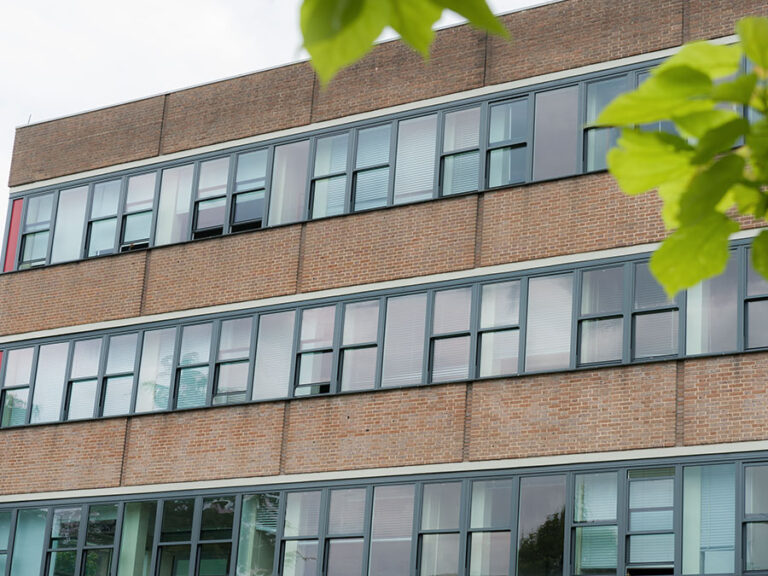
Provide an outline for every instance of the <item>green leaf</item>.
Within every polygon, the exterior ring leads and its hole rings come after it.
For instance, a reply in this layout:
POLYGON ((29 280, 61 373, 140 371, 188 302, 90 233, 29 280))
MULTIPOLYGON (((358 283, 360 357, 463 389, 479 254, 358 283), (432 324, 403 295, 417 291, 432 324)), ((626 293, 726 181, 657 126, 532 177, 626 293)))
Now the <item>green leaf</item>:
POLYGON ((445 8, 453 11, 467 19, 471 24, 478 28, 487 30, 491 33, 505 37, 509 37, 509 33, 498 18, 491 11, 485 0, 432 0, 437 4, 445 8))
POLYGON ((680 199, 687 188, 695 172, 691 171, 682 177, 675 180, 671 180, 659 185, 657 190, 658 196, 662 199, 663 203, 661 214, 664 223, 667 229, 673 229, 679 227, 680 199))
POLYGON ((767 207, 765 195, 755 186, 741 182, 734 185, 729 191, 729 193, 741 214, 751 214, 760 217, 764 215, 767 207))
POLYGON ((732 81, 717 84, 713 87, 712 94, 712 98, 719 101, 740 103, 741 104, 749 104, 757 82, 757 75, 753 73, 739 76, 732 81))
POLYGON ((434 37, 433 25, 440 17, 442 13, 442 8, 430 0, 388 0, 390 5, 390 26, 399 33, 403 40, 426 58, 429 56, 429 48, 434 37))
POLYGON ((693 163, 698 164, 703 164, 709 161, 717 155, 729 150, 736 144, 737 140, 749 132, 749 123, 744 118, 737 118, 722 125, 712 129, 702 136, 697 146, 695 155, 693 159, 693 163))
POLYGON ((756 172, 756 177, 760 179, 768 179, 768 119, 764 118, 751 125, 750 133, 746 135, 745 141, 751 152, 751 159, 753 167, 756 172))
POLYGON ((712 90, 712 82, 708 75, 688 66, 674 66, 650 77, 634 91, 622 94, 603 109, 593 126, 608 126, 642 124, 712 109, 715 103, 709 98, 712 90))
POLYGON ((736 29, 741 41, 741 45, 748 58, 758 66, 762 68, 768 68, 768 19, 755 17, 742 18, 737 24, 736 29))
POLYGON ((763 230, 753 241, 751 251, 752 264, 755 270, 761 274, 764 278, 768 278, 768 230, 763 230))
POLYGON ((693 154, 691 147, 679 137, 665 133, 647 132, 636 129, 624 129, 618 141, 618 146, 610 150, 607 157, 608 167, 624 192, 631 194, 643 193, 668 181, 674 181, 689 178, 694 172, 691 162, 693 154))
POLYGON ((657 75, 663 73, 669 69, 681 66, 685 66, 696 70, 706 75, 711 79, 719 78, 738 72, 742 53, 741 48, 737 45, 717 45, 702 41, 687 43, 679 52, 654 69, 650 74, 657 75))
POLYGON ((679 219, 682 226, 693 224, 707 218, 714 212, 715 208, 730 188, 741 179, 745 162, 743 158, 733 155, 729 155, 721 158, 705 170, 693 177, 687 189, 680 198, 680 206, 679 219))
POLYGON ((689 137, 699 139, 710 130, 726 123, 732 120, 742 117, 733 110, 712 109, 675 117, 674 122, 676 126, 684 137, 689 137))
POLYGON ((680 290, 690 287, 707 278, 720 274, 726 267, 729 257, 728 240, 730 235, 739 229, 738 224, 717 211, 693 225, 683 226, 665 240, 652 256, 650 262, 650 269, 670 297, 680 290))

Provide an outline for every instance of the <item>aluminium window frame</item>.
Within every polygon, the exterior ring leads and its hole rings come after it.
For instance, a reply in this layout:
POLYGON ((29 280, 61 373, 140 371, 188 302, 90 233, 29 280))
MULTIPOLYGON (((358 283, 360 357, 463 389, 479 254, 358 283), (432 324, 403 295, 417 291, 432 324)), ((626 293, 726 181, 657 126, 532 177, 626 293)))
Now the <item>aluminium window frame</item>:
MULTIPOLYGON (((122 213, 127 191, 128 176, 123 176, 116 178, 104 179, 92 182, 89 186, 86 203, 86 217, 81 245, 82 258, 87 259, 111 255, 120 252, 122 233, 123 218, 122 213), (92 218, 92 210, 96 186, 100 184, 106 184, 120 180, 116 209, 114 214, 92 218), (89 255, 92 233, 93 223, 104 222, 102 221, 115 220, 115 231, 111 251, 103 254, 99 254, 89 255)), ((59 194, 64 191, 60 189, 59 194)))

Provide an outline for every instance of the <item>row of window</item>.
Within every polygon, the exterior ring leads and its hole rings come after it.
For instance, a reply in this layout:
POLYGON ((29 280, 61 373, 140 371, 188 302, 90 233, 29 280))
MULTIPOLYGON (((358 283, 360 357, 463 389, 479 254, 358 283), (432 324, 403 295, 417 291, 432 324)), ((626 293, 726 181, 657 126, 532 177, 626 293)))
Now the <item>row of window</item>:
POLYGON ((540 471, 536 474, 475 477, 446 476, 420 481, 301 487, 252 493, 173 494, 163 498, 113 502, 63 503, 59 505, 0 509, 0 576, 404 576, 576 576, 628 574, 683 575, 730 574, 768 570, 768 464, 757 462, 664 464, 575 471, 540 471))
POLYGON ((412 290, 354 296, 272 308, 211 319, 194 319, 66 339, 51 339, 32 344, 16 344, 0 352, 0 402, 2 427, 304 396, 457 381, 706 354, 728 353, 768 347, 768 283, 748 265, 748 247, 736 246, 724 274, 694 287, 671 302, 651 275, 646 260, 609 260, 573 268, 500 276, 481 281, 444 283, 412 290))
POLYGON ((429 113, 417 112, 408 117, 376 121, 357 127, 272 145, 265 145, 202 160, 88 182, 78 186, 32 194, 12 200, 4 271, 56 263, 246 230, 341 214, 603 169, 607 150, 615 140, 616 132, 608 129, 583 129, 615 95, 636 85, 647 72, 627 71, 602 78, 570 81, 567 86, 543 88, 499 99, 481 101, 429 113))

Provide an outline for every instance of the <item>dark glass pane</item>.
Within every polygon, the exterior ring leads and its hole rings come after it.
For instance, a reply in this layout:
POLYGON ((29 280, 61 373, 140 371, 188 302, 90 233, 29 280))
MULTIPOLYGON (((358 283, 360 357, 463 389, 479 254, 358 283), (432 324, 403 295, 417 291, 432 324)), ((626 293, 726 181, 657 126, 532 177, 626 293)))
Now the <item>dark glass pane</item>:
POLYGON ((197 216, 195 228, 197 230, 222 227, 225 220, 225 209, 226 199, 222 197, 209 200, 202 201, 197 204, 197 216))
POLYGON ((111 377, 105 380, 105 386, 103 410, 102 412, 104 416, 109 416, 127 414, 130 410, 130 406, 133 383, 133 376, 111 377))
POLYGON ((342 366, 341 389, 345 391, 370 389, 374 387, 375 383, 377 356, 378 351, 376 346, 364 348, 342 350, 342 366))
POLYGON ((500 532, 475 532, 471 534, 470 553, 470 563, 469 576, 507 576, 509 571, 511 534, 505 530, 500 532))
POLYGON ((446 113, 444 119, 443 152, 448 153, 459 150, 476 147, 479 145, 480 113, 480 107, 473 108, 446 113))
POLYGON ((21 389, 9 390, 4 392, 3 402, 2 427, 21 425, 25 424, 29 392, 28 388, 21 389))
POLYGON ((288 541, 284 543, 283 567, 282 576, 315 576, 317 572, 318 550, 318 544, 316 540, 302 540, 300 541, 288 541))
POLYGON ((390 139, 391 125, 387 124, 382 126, 359 130, 358 135, 356 163, 356 169, 364 168, 389 163, 390 139))
POLYGON ((320 383, 330 382, 331 376, 332 352, 317 352, 313 353, 305 353, 300 356, 299 379, 299 385, 306 385, 320 383))
POLYGON ((379 300, 372 300, 370 301, 346 304, 344 314, 343 345, 360 344, 372 342, 376 342, 378 332, 379 300))
POLYGON ((527 477, 521 479, 520 486, 518 537, 518 576, 554 576, 562 574, 563 558, 564 520, 566 491, 564 475, 563 476, 527 477))
POLYGON ((434 185, 434 176, 436 145, 437 115, 433 115, 407 120, 400 121, 398 129, 397 157, 395 177, 394 200, 395 204, 411 202, 431 198, 434 185))
POLYGON ((582 291, 581 314, 611 313, 620 312, 622 308, 623 292, 623 267, 615 267, 606 269, 585 271, 582 276, 582 291))
POLYGON ((31 383, 31 373, 34 348, 30 347, 29 348, 15 349, 8 351, 6 357, 6 371, 4 383, 4 387, 27 385, 31 383))
POLYGON ((228 576, 230 568, 231 548, 231 543, 216 543, 214 544, 204 544, 200 546, 200 551, 199 568, 197 572, 197 576, 228 576))
POLYGON ((225 364, 218 366, 218 378, 215 395, 213 401, 214 404, 220 404, 246 401, 245 393, 247 388, 247 381, 249 364, 248 361, 225 364))
POLYGON ((535 101, 533 179, 538 180, 567 176, 578 172, 580 167, 577 154, 579 133, 579 86, 571 86, 536 94, 535 101))
POLYGON ((181 347, 179 361, 179 366, 184 366, 204 363, 208 363, 210 355, 210 350, 212 327, 211 323, 201 324, 183 327, 181 347))
POLYGON ((587 574, 615 574, 617 565, 617 526, 589 526, 575 528, 573 541, 574 551, 574 574, 578 575, 587 574))
POLYGON ((733 252, 726 269, 720 276, 706 280, 687 290, 686 303, 687 314, 686 325, 686 350, 687 354, 711 353, 735 351, 737 345, 738 273, 738 262, 733 252))
POLYGON ((574 518, 574 522, 612 521, 616 519, 617 509, 617 476, 615 472, 605 473, 583 474, 576 475, 574 518))
POLYGON ((363 532, 363 521, 366 498, 366 491, 362 488, 355 488, 351 489, 337 489, 330 492, 329 534, 354 534, 363 532))
POLYGON ((74 344, 74 348, 70 376, 71 379, 77 379, 97 376, 100 357, 102 340, 99 338, 83 341, 79 341, 74 344))
POLYGON ((237 162, 237 167, 235 188, 235 192, 240 192, 265 187, 265 183, 267 162, 267 150, 259 150, 238 155, 237 162))
POLYGON ((580 360, 581 364, 614 361, 621 360, 623 344, 623 317, 601 320, 585 320, 579 323, 580 335, 580 360))
POLYGON ((494 528, 507 528, 511 525, 512 503, 512 480, 503 480, 475 481, 472 485, 471 522, 471 529, 494 528))
POLYGON ((202 199, 225 195, 226 191, 229 168, 229 157, 225 157, 202 162, 200 166, 197 194, 197 199, 202 199))
POLYGON ((520 281, 490 284, 482 286, 481 328, 485 329, 498 326, 513 325, 518 323, 520 302, 520 281))
POLYGON ((482 333, 481 339, 480 377, 486 377, 518 373, 519 337, 519 329, 482 333))
POLYGON ((222 322, 219 343, 218 361, 223 361, 247 358, 249 354, 251 340, 252 324, 252 317, 230 320, 222 322))
POLYGON ((471 310, 471 287, 455 289, 435 292, 434 302, 433 335, 463 331, 469 330, 469 326, 471 310))
POLYGON ((651 308, 674 304, 668 299, 664 290, 651 273, 647 263, 636 264, 635 271, 635 293, 634 300, 636 309, 642 309, 651 308))
POLYGON ((152 217, 152 212, 138 212, 140 213, 126 215, 124 219, 123 244, 130 244, 142 241, 147 241, 150 236, 152 217))
POLYGON ((50 548, 72 548, 77 546, 78 535, 82 510, 80 506, 75 508, 67 508, 54 510, 51 532, 51 539, 50 548))
POLYGON ((312 218, 318 218, 342 214, 344 211, 346 184, 347 176, 337 176, 334 177, 316 180, 313 184, 312 218))
POLYGON ((41 346, 39 350, 31 415, 31 422, 49 422, 59 420, 62 397, 64 391, 66 366, 69 347, 69 342, 41 346))
POLYGON ((474 191, 478 190, 479 158, 479 152, 474 151, 443 157, 442 194, 444 196, 474 191))
POLYGON ((83 419, 93 417, 95 401, 98 381, 94 379, 74 382, 70 383, 70 391, 66 418, 69 420, 83 419))
POLYGON ((47 515, 48 509, 23 509, 18 511, 14 542, 13 554, 11 564, 10 576, 27 576, 39 574, 44 551, 47 515))
POLYGON ((492 144, 509 141, 520 141, 526 139, 527 131, 527 109, 528 105, 527 100, 520 100, 491 106, 489 142, 492 144))
POLYGON ((146 570, 151 560, 153 544, 157 503, 153 502, 128 502, 124 505, 118 568, 118 576, 146 576, 146 570))
POLYGON ((325 306, 327 307, 307 309, 302 311, 300 342, 300 350, 310 350, 330 347, 332 343, 334 331, 336 306, 325 306))
POLYGON ((265 192, 264 190, 250 192, 237 194, 234 198, 234 211, 233 222, 238 223, 255 220, 263 220, 264 216, 265 192))
POLYGON ((209 370, 209 366, 201 366, 203 367, 187 368, 179 370, 178 395, 177 408, 187 408, 204 406, 206 402, 207 389, 209 370))
POLYGON ((235 501, 235 496, 221 496, 217 497, 208 497, 203 499, 200 540, 226 540, 231 539, 234 515, 235 501))
POLYGON ((101 182, 94 185, 93 196, 90 218, 94 219, 108 216, 112 216, 117 213, 121 184, 121 180, 115 180, 107 182, 101 182))
POLYGON ((750 348, 768 347, 768 300, 760 300, 747 302, 746 318, 747 326, 747 347, 750 348))
POLYGON ((461 490, 461 483, 452 482, 448 483, 428 484, 423 487, 422 518, 421 526, 422 530, 442 530, 459 529, 459 513, 461 490))
POLYGON ((177 500, 166 500, 163 504, 163 510, 162 527, 160 537, 160 542, 181 542, 191 540, 191 533, 194 509, 194 499, 179 499, 177 500))
POLYGON ((355 538, 353 539, 342 539, 330 540, 328 543, 328 570, 326 574, 336 576, 360 576, 362 572, 363 556, 363 538, 355 538))
POLYGON ((284 224, 298 221, 302 219, 304 212, 306 200, 307 167, 309 160, 309 140, 302 141, 275 147, 273 176, 269 210, 269 221, 270 225, 284 224))
POLYGON ((768 570, 768 546, 765 545, 768 541, 768 523, 762 522, 758 523, 747 523, 745 535, 746 541, 745 545, 746 551, 746 570, 768 570))
POLYGON ((130 177, 128 180, 128 184, 125 207, 125 213, 131 213, 151 210, 153 206, 155 183, 156 176, 154 172, 130 177))
POLYGON ((764 465, 758 466, 750 466, 745 469, 745 514, 768 514, 768 466, 764 465))
POLYGON ((529 371, 559 369, 568 367, 570 363, 571 334, 573 276, 568 274, 529 279, 528 294, 528 322, 526 344, 526 358, 525 369, 529 371))
POLYGON ((489 170, 488 183, 489 187, 495 187, 522 182, 526 180, 526 168, 527 148, 524 146, 511 148, 509 147, 492 150, 489 155, 489 170))
POLYGON ((53 263, 76 259, 80 257, 83 230, 85 225, 86 205, 88 186, 61 191, 59 196, 54 237, 52 246, 51 261, 53 263))
POLYGON ((348 133, 328 137, 320 138, 316 141, 316 146, 314 170, 314 177, 321 177, 346 171, 348 133))
POLYGON ((462 336, 460 337, 445 338, 433 340, 433 350, 432 381, 437 382, 454 381, 469 378, 470 336, 462 336))
POLYGON ((238 546, 236 576, 246 576, 272 575, 273 570, 279 501, 279 496, 275 494, 254 494, 243 497, 238 546))
POLYGON ((158 554, 158 576, 188 576, 189 572, 190 554, 190 545, 183 545, 181 546, 170 546, 160 547, 158 554))
POLYGON ((369 576, 397 576, 409 573, 414 506, 414 485, 398 485, 396 486, 380 486, 374 488, 374 497, 369 566, 369 576))
POLYGON ((68 550, 70 551, 52 552, 49 555, 49 561, 48 576, 76 576, 75 571, 76 556, 77 554, 75 550, 68 550))
POLYGON ((424 346, 424 334, 426 322, 426 293, 405 296, 388 298, 387 303, 385 329, 382 386, 398 386, 421 383, 424 346))
POLYGON ((90 257, 115 253, 115 238, 117 221, 116 217, 107 219, 95 221, 90 224, 90 228, 88 246, 88 256, 90 257))
POLYGON ((88 550, 84 552, 83 563, 84 576, 110 576, 111 572, 111 566, 113 550, 110 548, 104 549, 88 550))
POLYGON ((420 576, 458 576, 459 534, 426 534, 422 536, 421 548, 420 576))
POLYGON ((291 365, 295 361, 292 357, 295 311, 288 311, 279 313, 262 315, 259 320, 259 325, 254 374, 253 399, 261 399, 283 397, 287 396, 291 365))
POLYGON ((641 358, 677 354, 678 346, 678 311, 673 311, 636 315, 634 319, 634 345, 636 358, 641 358))
POLYGON ((357 211, 375 208, 385 206, 387 202, 389 179, 389 167, 372 169, 356 173, 355 177, 354 190, 354 210, 357 211))
POLYGON ((321 492, 317 491, 311 492, 292 492, 287 494, 284 534, 285 537, 300 537, 313 536, 317 534, 319 525, 321 492))
POLYGON ((86 546, 112 546, 114 542, 117 517, 117 504, 105 504, 103 505, 92 505, 89 509, 86 536, 86 546))

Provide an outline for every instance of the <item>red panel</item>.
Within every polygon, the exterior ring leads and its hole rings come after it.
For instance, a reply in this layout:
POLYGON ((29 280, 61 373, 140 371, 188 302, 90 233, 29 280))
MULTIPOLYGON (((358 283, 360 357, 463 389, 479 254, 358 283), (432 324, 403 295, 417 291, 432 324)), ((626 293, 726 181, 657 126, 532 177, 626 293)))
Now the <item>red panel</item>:
POLYGON ((12 204, 11 217, 8 238, 6 244, 6 252, 3 272, 14 271, 16 260, 16 252, 19 239, 20 225, 23 199, 15 199, 12 204))

